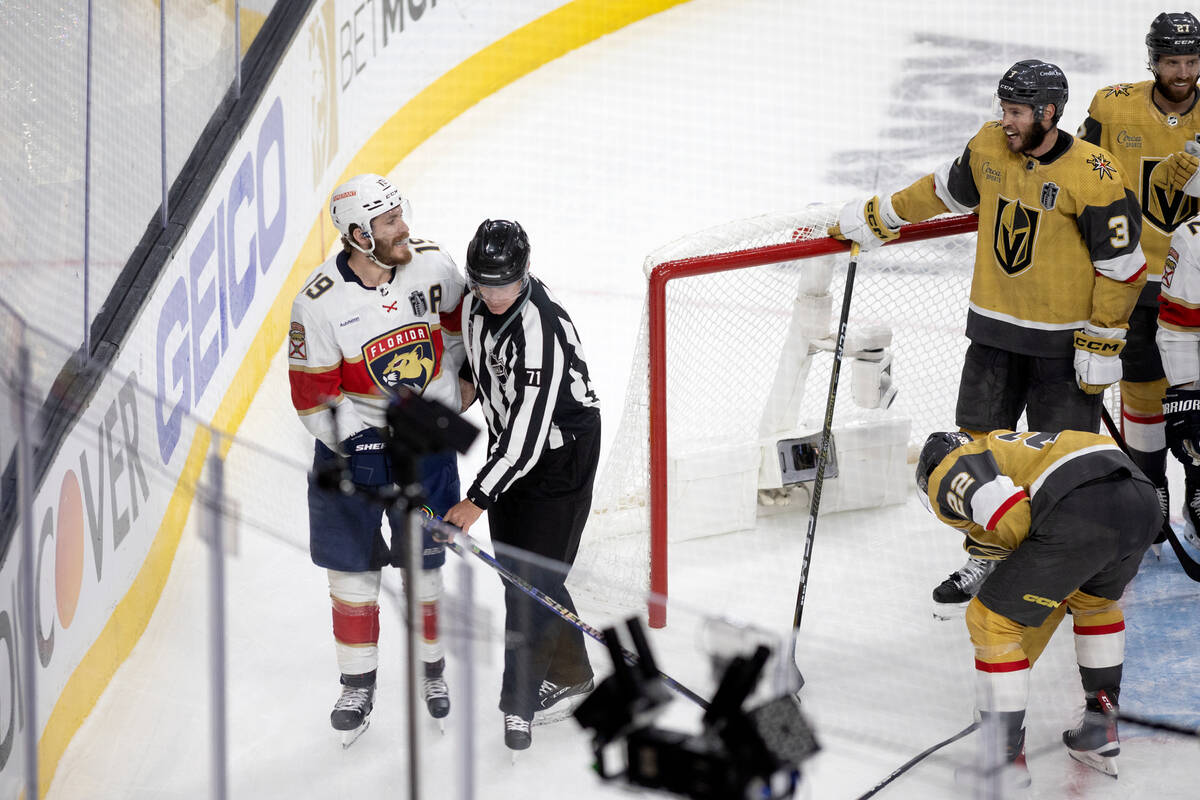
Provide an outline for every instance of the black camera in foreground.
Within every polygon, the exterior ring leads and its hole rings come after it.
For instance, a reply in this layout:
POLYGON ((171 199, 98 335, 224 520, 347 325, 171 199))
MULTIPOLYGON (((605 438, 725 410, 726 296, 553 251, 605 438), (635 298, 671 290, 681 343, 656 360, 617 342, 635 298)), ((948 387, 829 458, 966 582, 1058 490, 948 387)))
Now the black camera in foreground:
POLYGON ((389 432, 388 443, 393 459, 399 460, 453 449, 460 454, 467 453, 478 432, 477 428, 450 408, 436 401, 426 398, 407 387, 400 387, 389 404, 386 414, 389 432))
POLYGON ((672 699, 656 666, 639 621, 633 617, 626 624, 638 656, 628 664, 614 627, 603 632, 615 669, 573 713, 580 726, 592 731, 597 773, 606 781, 623 780, 630 785, 651 788, 699 800, 732 800, 739 798, 770 800, 792 797, 800 779, 800 763, 818 751, 819 745, 794 693, 788 692, 752 709, 743 709, 746 698, 754 691, 771 650, 760 644, 751 655, 732 657, 728 662, 714 697, 704 713, 701 732, 693 734, 659 728, 651 724, 672 699))

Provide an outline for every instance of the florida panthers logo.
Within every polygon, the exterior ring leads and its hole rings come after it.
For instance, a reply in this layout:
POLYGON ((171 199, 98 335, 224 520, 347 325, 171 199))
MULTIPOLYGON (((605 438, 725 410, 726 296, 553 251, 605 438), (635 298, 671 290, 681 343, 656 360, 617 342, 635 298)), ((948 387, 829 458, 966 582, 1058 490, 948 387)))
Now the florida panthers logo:
POLYGON ((1170 178, 1165 167, 1161 166, 1165 159, 1156 159, 1144 158, 1141 164, 1141 203, 1143 211, 1143 219, 1164 234, 1171 234, 1179 225, 1195 216, 1200 207, 1200 202, 1197 198, 1188 196, 1183 191, 1173 191, 1169 188, 1170 178))
POLYGON ((1032 265, 1041 210, 1026 206, 1018 200, 1009 200, 999 196, 993 236, 993 251, 998 264, 1008 275, 1017 275, 1032 265))
POLYGON ((374 383, 387 394, 394 394, 400 386, 406 386, 418 392, 422 391, 437 375, 440 365, 442 346, 440 334, 430 330, 430 326, 424 322, 398 328, 365 344, 362 349, 365 364, 374 383))

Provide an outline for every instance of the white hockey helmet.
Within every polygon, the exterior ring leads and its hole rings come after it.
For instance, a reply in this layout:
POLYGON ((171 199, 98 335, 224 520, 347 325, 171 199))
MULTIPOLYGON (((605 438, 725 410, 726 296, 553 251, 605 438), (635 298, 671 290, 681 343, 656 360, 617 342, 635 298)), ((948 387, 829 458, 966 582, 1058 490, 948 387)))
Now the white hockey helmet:
POLYGON ((347 243, 369 256, 373 252, 375 244, 372 237, 371 220, 400 206, 404 218, 408 220, 411 215, 410 206, 388 179, 376 174, 366 173, 354 177, 334 189, 330 199, 329 212, 333 223, 347 243), (371 242, 371 250, 364 250, 355 243, 351 235, 353 226, 359 227, 371 242))

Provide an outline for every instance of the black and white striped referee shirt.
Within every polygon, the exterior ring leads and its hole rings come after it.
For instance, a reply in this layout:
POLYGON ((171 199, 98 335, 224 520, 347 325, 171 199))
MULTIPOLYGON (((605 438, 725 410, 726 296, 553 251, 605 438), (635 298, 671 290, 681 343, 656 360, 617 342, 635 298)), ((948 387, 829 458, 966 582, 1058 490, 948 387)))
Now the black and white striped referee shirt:
POLYGON ((599 400, 591 385, 578 334, 569 316, 543 283, 532 275, 524 292, 503 315, 493 315, 479 298, 470 298, 463 305, 463 329, 466 358, 489 429, 489 457, 465 495, 478 507, 486 509, 515 481, 534 466, 545 449, 556 449, 574 438, 592 430, 599 424, 599 400))

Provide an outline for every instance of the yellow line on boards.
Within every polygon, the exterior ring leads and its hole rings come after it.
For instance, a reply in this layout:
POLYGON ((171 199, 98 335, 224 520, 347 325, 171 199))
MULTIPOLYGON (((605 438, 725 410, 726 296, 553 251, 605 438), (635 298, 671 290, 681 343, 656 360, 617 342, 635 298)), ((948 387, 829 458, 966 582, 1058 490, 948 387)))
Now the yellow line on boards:
MULTIPOLYGON (((602 36, 689 0, 575 0, 525 25, 460 63, 427 87, 390 117, 351 160, 338 182, 364 172, 386 174, 425 140, 479 101, 555 59, 602 36)), ((39 796, 44 798, 68 744, 146 628, 167 581, 211 443, 210 431, 197 429, 179 479, 147 557, 126 594, 118 604, 107 624, 71 675, 48 718, 39 743, 39 796)), ((212 428, 234 434, 244 419, 289 326, 291 303, 309 273, 327 257, 327 243, 336 240, 336 232, 323 209, 312 225, 290 271, 214 415, 212 428)), ((233 442, 225 437, 218 446, 223 457, 233 442)))

